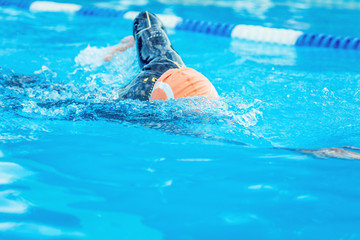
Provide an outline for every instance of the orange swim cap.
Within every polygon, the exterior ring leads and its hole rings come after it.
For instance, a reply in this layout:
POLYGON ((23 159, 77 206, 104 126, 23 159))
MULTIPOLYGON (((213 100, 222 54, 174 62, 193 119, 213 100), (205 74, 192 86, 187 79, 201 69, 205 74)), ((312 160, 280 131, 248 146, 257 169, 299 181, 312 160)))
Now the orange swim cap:
POLYGON ((220 98, 216 90, 209 80, 203 75, 195 70, 191 68, 181 68, 179 69, 171 69, 165 72, 156 82, 150 97, 150 101, 155 100, 168 100, 172 98, 176 99, 181 97, 185 97, 204 96, 210 99, 220 98))

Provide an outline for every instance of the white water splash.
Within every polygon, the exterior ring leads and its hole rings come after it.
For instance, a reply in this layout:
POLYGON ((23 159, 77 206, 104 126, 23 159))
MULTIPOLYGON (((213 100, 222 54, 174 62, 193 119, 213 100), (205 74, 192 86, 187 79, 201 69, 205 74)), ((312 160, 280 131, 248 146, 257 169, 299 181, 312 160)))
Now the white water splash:
POLYGON ((88 66, 94 68, 98 67, 104 64, 104 58, 109 52, 109 48, 107 47, 102 47, 100 48, 88 46, 77 55, 75 59, 76 64, 81 66, 83 67, 88 66))
POLYGON ((75 75, 79 72, 88 72, 89 75, 86 78, 88 82, 93 81, 100 82, 101 84, 108 85, 115 83, 119 83, 119 87, 123 85, 127 82, 131 80, 140 71, 137 61, 137 55, 135 47, 130 48, 122 53, 116 54, 110 62, 105 62, 104 57, 108 55, 112 47, 94 47, 88 46, 78 54, 75 59, 76 65, 81 67, 69 75, 75 75))

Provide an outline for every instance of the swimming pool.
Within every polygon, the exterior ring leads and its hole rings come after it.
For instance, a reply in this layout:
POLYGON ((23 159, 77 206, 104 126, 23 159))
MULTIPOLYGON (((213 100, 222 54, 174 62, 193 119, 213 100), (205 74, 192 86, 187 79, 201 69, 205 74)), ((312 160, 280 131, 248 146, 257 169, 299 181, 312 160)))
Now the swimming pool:
MULTIPOLYGON (((359 51, 301 48, 244 41, 169 29, 170 39, 186 64, 198 70, 211 80, 222 97, 216 102, 185 100, 149 104, 135 101, 115 102, 116 90, 134 77, 139 70, 134 48, 118 56, 111 63, 103 64, 101 59, 107 52, 107 48, 132 32, 131 20, 83 17, 60 13, 35 13, 14 8, 0 8, 1 34, 0 67, 0 239, 284 239, 360 239, 359 160, 319 157, 286 149, 302 148, 359 147, 360 84, 359 51), (12 82, 15 74, 33 75, 36 80, 21 87, 12 82)), ((359 6, 356 2, 291 1, 269 0, 243 1, 141 0, 136 4, 126 1, 72 1, 81 5, 171 14, 186 18, 237 24, 248 24, 338 35, 360 37, 359 6)))

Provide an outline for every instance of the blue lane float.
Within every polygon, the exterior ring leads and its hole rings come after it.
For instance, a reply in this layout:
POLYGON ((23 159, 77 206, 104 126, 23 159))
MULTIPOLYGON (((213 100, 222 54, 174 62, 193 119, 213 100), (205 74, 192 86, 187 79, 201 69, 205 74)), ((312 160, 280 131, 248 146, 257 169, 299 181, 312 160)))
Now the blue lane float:
MULTIPOLYGON (((300 31, 288 29, 269 28, 260 26, 228 24, 204 21, 198 20, 184 19, 178 16, 158 14, 166 27, 175 29, 181 31, 187 31, 225 37, 242 39, 250 41, 263 42, 302 47, 331 48, 333 49, 356 50, 360 50, 360 39, 353 37, 340 37, 322 34, 311 34, 300 31)), ((29 10, 33 12, 63 12, 71 14, 75 14, 80 16, 99 17, 134 19, 139 12, 127 11, 120 11, 112 9, 89 7, 85 7, 80 5, 68 3, 60 3, 48 1, 11 0, 10 0, 0 0, 0 6, 7 7, 14 7, 29 10)))
POLYGON ((32 2, 21 0, 0 0, 0 6, 7 7, 15 7, 23 9, 29 9, 32 2))

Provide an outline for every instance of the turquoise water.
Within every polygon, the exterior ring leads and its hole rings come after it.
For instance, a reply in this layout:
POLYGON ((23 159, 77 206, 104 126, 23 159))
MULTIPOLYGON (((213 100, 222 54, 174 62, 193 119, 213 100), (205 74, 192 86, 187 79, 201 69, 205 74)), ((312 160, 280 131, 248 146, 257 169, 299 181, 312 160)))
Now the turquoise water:
MULTIPOLYGON (((59 14, 35 13, 9 8, 0 8, 1 38, 0 67, 0 239, 280 239, 360 239, 360 182, 359 178, 360 162, 353 158, 326 157, 328 151, 318 151, 317 155, 290 150, 295 149, 341 148, 347 146, 359 147, 360 81, 359 52, 300 48, 248 42, 185 32, 169 30, 170 39, 188 66, 197 69, 211 80, 222 97, 218 102, 195 99, 149 103, 134 101, 116 102, 116 90, 134 77, 138 71, 135 49, 130 49, 105 65, 102 60, 109 47, 131 32, 131 21, 119 19, 88 18, 59 14), (32 75, 19 85, 15 74, 32 75)), ((359 3, 347 1, 343 4, 302 1, 293 2, 264 0, 250 1, 144 1, 132 4, 128 1, 76 1, 81 4, 135 10, 147 10, 157 13, 171 13, 184 17, 231 23, 253 24, 359 37, 359 3)))

